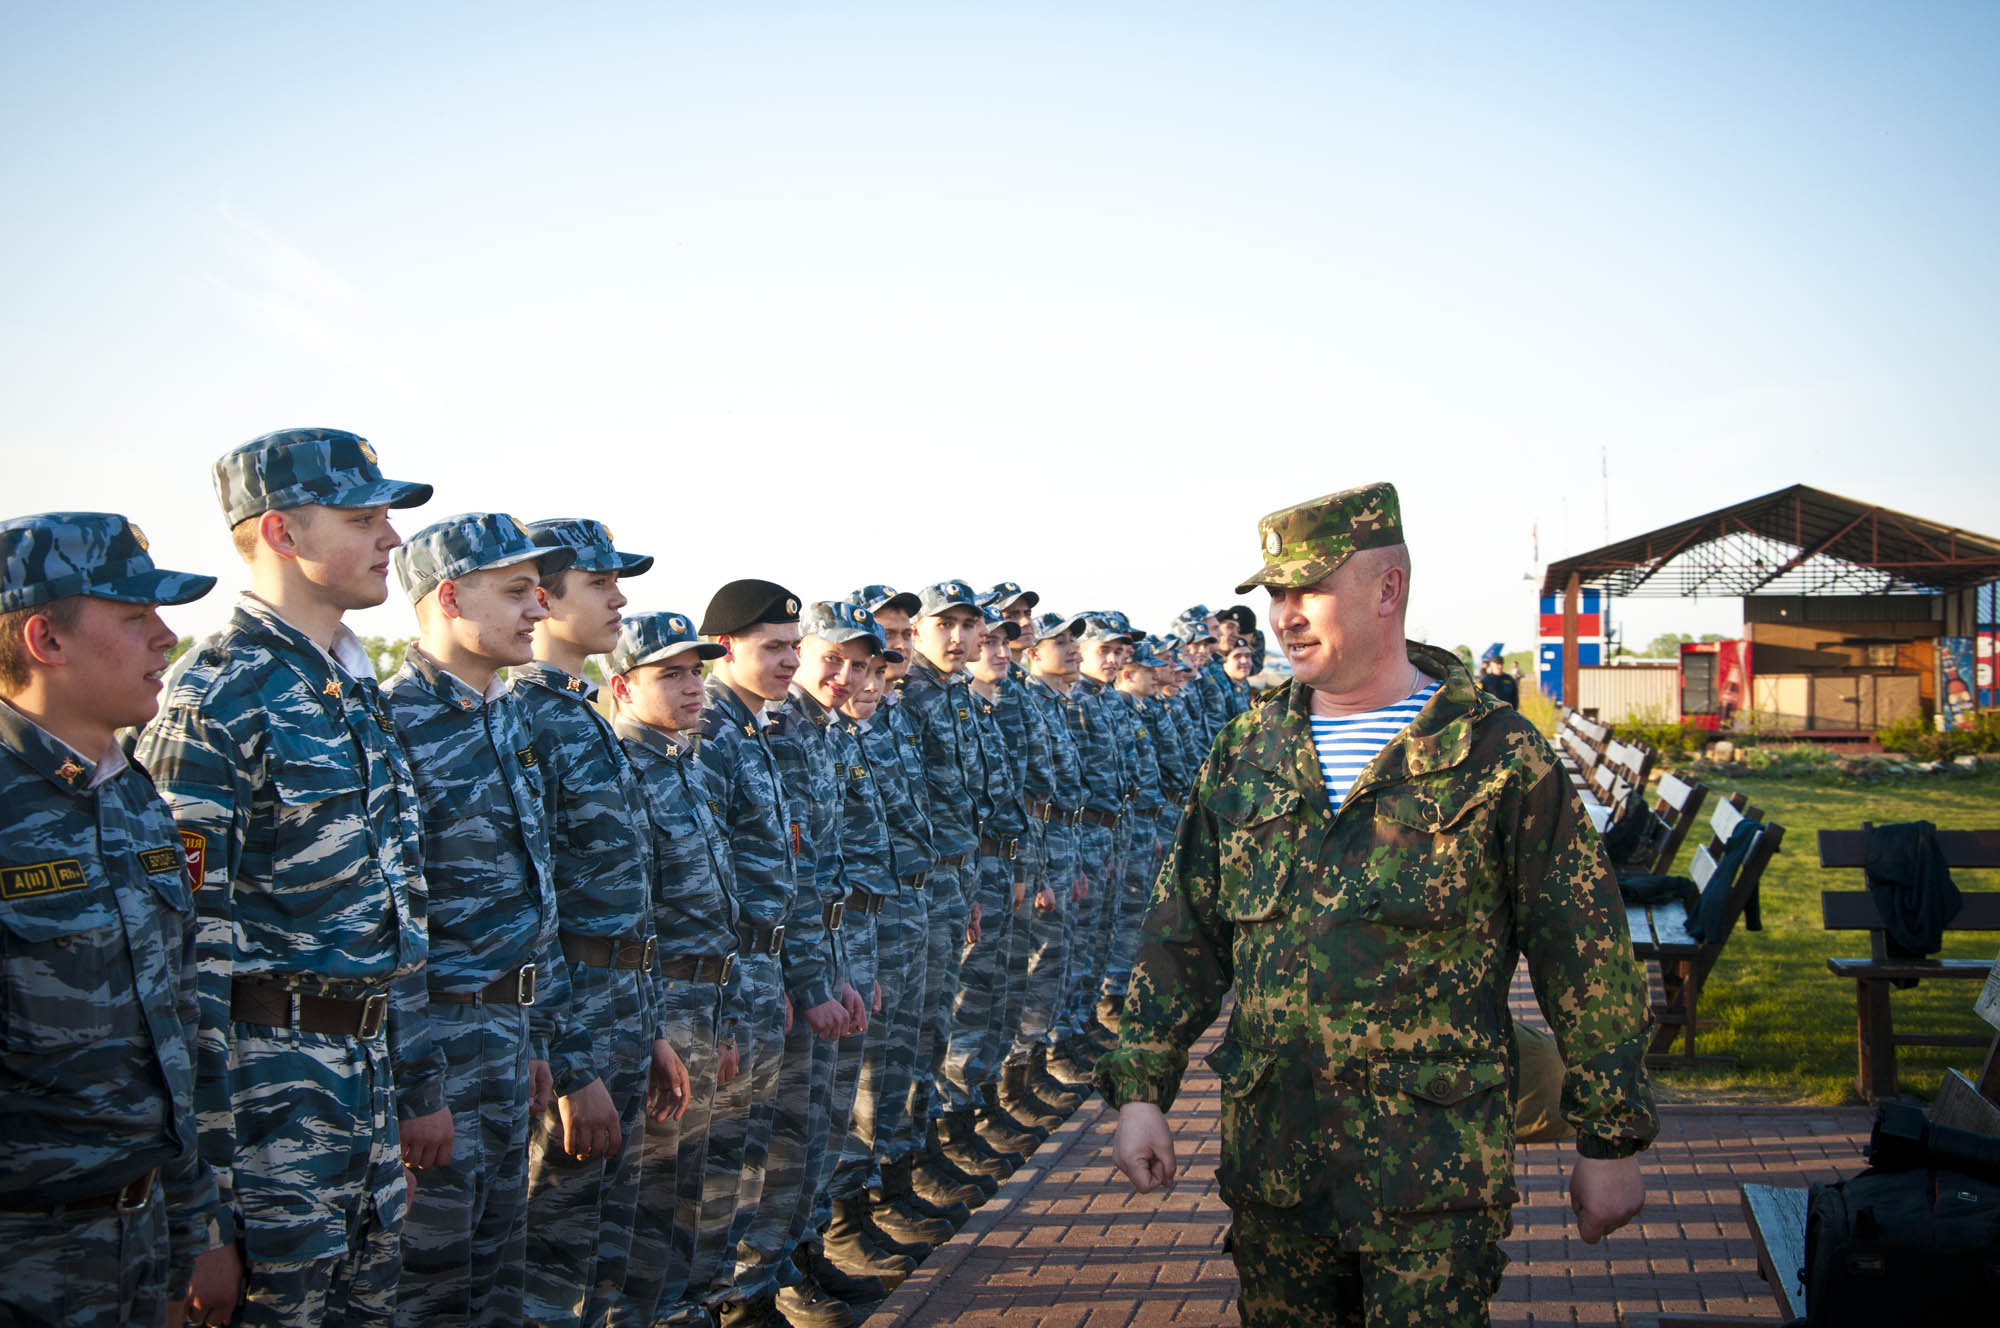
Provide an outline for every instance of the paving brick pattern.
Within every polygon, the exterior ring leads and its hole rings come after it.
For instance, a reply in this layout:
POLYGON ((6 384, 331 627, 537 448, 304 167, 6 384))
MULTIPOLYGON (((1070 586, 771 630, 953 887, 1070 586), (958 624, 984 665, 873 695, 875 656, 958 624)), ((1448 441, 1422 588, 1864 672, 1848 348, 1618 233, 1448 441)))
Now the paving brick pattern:
MULTIPOLYGON (((939 1250, 869 1319, 869 1328, 928 1325, 1094 1327, 1237 1324, 1235 1267, 1221 1247, 1229 1216, 1215 1186, 1219 1086, 1201 1063, 1221 1033, 1220 1021, 1195 1049, 1192 1068, 1172 1114, 1181 1177, 1166 1195, 1137 1196, 1110 1163, 1115 1116, 1094 1099, 1063 1125, 953 1240, 939 1250)), ((1593 1247, 1577 1236, 1566 1194, 1570 1145, 1525 1145, 1518 1152, 1515 1232, 1504 1246, 1512 1262, 1492 1310, 1495 1325, 1617 1325, 1621 1315, 1678 1313, 1778 1319, 1775 1302, 1757 1271, 1755 1252, 1738 1205, 1738 1186, 1746 1181, 1800 1185, 1857 1171, 1870 1117, 1862 1110, 1729 1107, 1665 1107, 1661 1138, 1644 1158, 1649 1204, 1636 1222, 1593 1247)), ((1516 1017, 1540 1021, 1531 991, 1519 980, 1514 991, 1516 1017)))

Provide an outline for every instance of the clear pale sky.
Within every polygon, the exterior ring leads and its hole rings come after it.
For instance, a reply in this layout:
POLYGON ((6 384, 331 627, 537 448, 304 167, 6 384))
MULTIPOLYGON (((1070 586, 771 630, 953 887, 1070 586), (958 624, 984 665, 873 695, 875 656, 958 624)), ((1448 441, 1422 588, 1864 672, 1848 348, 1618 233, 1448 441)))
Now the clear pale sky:
MULTIPOLYGON (((1254 519, 1294 500, 1382 478, 1400 486, 1415 564, 1413 632, 1441 643, 1532 645, 1536 560, 1614 539, 1799 481, 1989 534, 2000 532, 2000 78, 2000 6, 1985 4, 1176 5, 1172 4, 470 6, 60 5, 0 7, 0 403, 7 515, 62 507, 122 510, 145 526, 163 565, 221 573, 223 589, 169 619, 184 632, 216 626, 242 577, 209 487, 212 458, 251 435, 290 425, 334 425, 370 437, 390 475, 437 485, 402 530, 467 509, 600 517, 663 566, 630 585, 634 607, 699 611, 721 580, 763 575, 817 598, 869 581, 1021 580, 1061 608, 1120 607, 1153 630, 1193 600, 1219 606, 1258 558, 1254 519)), ((1735 629, 1738 603, 1633 603, 1626 634, 1735 629)), ((414 631, 398 597, 355 621, 366 634, 414 631)))

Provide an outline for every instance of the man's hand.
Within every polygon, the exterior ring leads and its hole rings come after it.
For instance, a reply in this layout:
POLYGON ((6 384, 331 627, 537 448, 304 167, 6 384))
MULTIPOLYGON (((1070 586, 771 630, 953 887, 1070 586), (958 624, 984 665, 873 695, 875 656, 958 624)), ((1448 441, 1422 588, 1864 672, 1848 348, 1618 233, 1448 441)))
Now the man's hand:
POLYGON ((1089 890, 1088 879, 1083 873, 1079 872, 1076 877, 1071 889, 1072 901, 1080 903, 1088 896, 1089 890))
POLYGON ((398 1126, 402 1159, 406 1167, 419 1171, 429 1167, 446 1165, 452 1160, 454 1141, 454 1122, 450 1109, 442 1107, 431 1113, 399 1121, 398 1126))
POLYGON ((653 1041, 648 1096, 648 1111, 657 1123, 682 1116, 689 1103, 690 1091, 686 1069, 668 1041, 662 1039, 653 1041))
POLYGON ((852 984, 845 984, 840 998, 847 1015, 845 1031, 842 1036, 851 1036, 865 1032, 868 1027, 868 1013, 865 1003, 852 984))
POLYGON ((1057 909, 1058 905, 1055 893, 1047 887, 1039 887, 1036 891, 1034 899, 1034 907, 1036 911, 1044 913, 1051 912, 1057 909))
POLYGON ((788 1036, 792 1029, 794 1018, 794 1008, 790 998, 787 996, 783 998, 785 1015, 784 1022, 784 1033, 788 1036))
POLYGON ((1144 1194, 1164 1186, 1171 1187, 1177 1172, 1171 1134, 1157 1104, 1131 1101, 1120 1109, 1113 1150, 1114 1163, 1129 1179, 1137 1192, 1144 1194))
POLYGON ((879 979, 873 983, 872 999, 870 1006, 870 1014, 877 1014, 881 1012, 883 999, 879 979))
POLYGON ((187 1316, 190 1322, 200 1325, 220 1325, 229 1323, 235 1315, 242 1287, 244 1268, 237 1246, 233 1243, 206 1250, 195 1258, 186 1304, 187 1316))
POLYGON ((718 1087, 726 1086, 736 1078, 740 1070, 740 1060, 737 1045, 733 1042, 719 1048, 716 1079, 718 1087))
POLYGON ((588 1085, 558 1099, 557 1108, 562 1127, 564 1151, 579 1160, 595 1157, 611 1157, 619 1151, 622 1141, 622 1132, 617 1111, 602 1080, 594 1078, 588 1085))
POLYGON ((980 906, 976 901, 971 904, 966 931, 966 942, 968 946, 978 944, 981 938, 981 911, 980 906))
POLYGON ((1571 1206, 1577 1217, 1579 1233, 1586 1243, 1594 1244, 1632 1219, 1644 1208, 1644 1184, 1636 1156, 1617 1159, 1594 1159, 1578 1156, 1574 1159, 1571 1176, 1571 1206))
POLYGON ((837 1041, 843 1034, 850 1013, 841 999, 837 998, 808 1008, 805 1013, 805 1017, 814 1035, 826 1041, 837 1041))
POLYGON ((1020 910, 1025 899, 1027 888, 1027 882, 1023 880, 1017 880, 1013 882, 1012 907, 1016 913, 1020 910))
POLYGON ((531 1096, 529 1109, 532 1116, 538 1116, 548 1110, 554 1089, 552 1071, 546 1061, 535 1059, 530 1061, 531 1096))

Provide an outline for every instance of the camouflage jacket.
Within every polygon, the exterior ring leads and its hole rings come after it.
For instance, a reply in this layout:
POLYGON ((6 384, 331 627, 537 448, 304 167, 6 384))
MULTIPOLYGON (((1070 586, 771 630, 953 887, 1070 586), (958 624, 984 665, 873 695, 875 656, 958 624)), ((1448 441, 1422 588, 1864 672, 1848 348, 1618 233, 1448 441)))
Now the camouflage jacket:
MULTIPOLYGON (((639 783, 651 838, 652 906, 658 956, 661 961, 727 955, 739 950, 740 912, 735 898, 733 857, 721 819, 722 783, 668 732, 621 717, 613 727, 626 746, 639 783)), ((666 978, 657 981, 655 1039, 665 1038, 666 978)), ((733 1008, 740 993, 740 980, 733 974, 724 994, 726 1008, 733 1008)))
POLYGON ((1007 678, 999 693, 996 711, 1002 734, 1015 757, 1017 778, 1022 796, 1040 802, 1049 800, 1054 792, 1056 758, 1047 726, 1047 716, 1029 693, 1030 674, 1019 665, 1010 665, 1007 678))
POLYGON ((786 990, 803 1009, 838 999, 845 980, 845 958, 838 934, 825 926, 828 907, 849 893, 841 851, 842 814, 841 765, 830 729, 834 717, 806 692, 795 686, 776 714, 770 736, 792 813, 791 834, 798 851, 799 884, 788 921, 782 960, 786 990))
POLYGON ((764 725, 727 686, 712 676, 706 683, 708 702, 702 718, 702 738, 695 751, 700 763, 717 776, 721 794, 723 828, 732 852, 736 895, 743 921, 769 927, 786 923, 797 890, 796 865, 800 844, 795 843, 785 785, 764 725))
MULTIPOLYGON (((651 843, 637 778, 622 743, 593 705, 598 690, 586 680, 548 663, 538 662, 510 670, 509 690, 523 715, 540 778, 560 932, 589 937, 642 940, 653 935, 650 901, 651 843)), ((602 1060, 595 1042, 612 1031, 578 1027, 578 1038, 592 1043, 589 1059, 567 1058, 550 1066, 559 1088, 566 1092, 587 1083, 602 1060)))
POLYGON ((1113 689, 1110 694, 1113 703, 1110 708, 1122 730, 1124 750, 1129 754, 1127 768, 1130 775, 1127 800, 1130 810, 1144 814, 1158 814, 1164 805, 1162 762, 1159 739, 1153 731, 1153 722, 1140 698, 1113 689))
MULTIPOLYGON (((1010 747, 1001 726, 999 697, 989 700, 968 687, 965 694, 972 713, 979 750, 983 791, 980 831, 982 836, 1017 839, 1026 833, 1026 819, 1020 792, 1021 755, 1010 747)), ((1005 687, 1003 683, 999 695, 1004 695, 1005 687)))
POLYGON ((1067 811, 1080 808, 1084 801, 1082 759, 1079 743, 1079 724, 1073 699, 1030 673, 1023 681, 1019 689, 1025 703, 1039 715, 1041 733, 1047 745, 1046 792, 1037 792, 1031 776, 1028 796, 1042 798, 1067 811))
MULTIPOLYGON (((216 1178, 201 1156, 196 1122, 194 1052, 198 1023, 195 948, 197 926, 187 864, 172 816, 141 768, 91 772, 65 745, 0 701, 0 977, 6 1002, 0 1014, 0 1198, 45 1206, 110 1193, 157 1167, 165 1188, 173 1268, 182 1279, 197 1253, 234 1238, 232 1220, 219 1208, 216 1178)), ((124 764, 122 751, 103 758, 124 764)))
POLYGON ((1130 756, 1120 715, 1116 709, 1121 703, 1115 689, 1085 675, 1077 684, 1074 696, 1078 727, 1085 809, 1114 814, 1122 812, 1131 778, 1126 766, 1130 756))
POLYGON ((1233 718, 1228 695, 1230 682, 1224 669, 1218 661, 1211 659, 1202 665, 1183 693, 1192 692, 1198 718, 1206 731, 1204 746, 1233 718))
POLYGON ((561 1024, 570 984, 557 942, 558 914, 540 768, 518 696, 497 686, 483 697, 414 646, 382 689, 413 769, 422 821, 422 868, 431 893, 429 989, 460 994, 476 992, 523 965, 535 964, 535 992, 529 1016, 536 1058, 548 1061, 559 1093, 567 1096, 596 1076, 588 1067, 589 1043, 585 1030, 561 1024))
POLYGON ((343 630, 340 665, 262 600, 244 595, 225 628, 185 653, 169 673, 160 711, 134 749, 169 804, 196 877, 202 1017, 196 1068, 196 1092, 204 1154, 215 1169, 224 1204, 234 1205, 235 1112, 230 1096, 232 978, 260 977, 313 994, 352 999, 388 990, 392 995, 387 1038, 402 1119, 429 1114, 443 1107, 445 1062, 430 1040, 424 974, 428 950, 427 888, 420 866, 420 822, 410 766, 368 662, 351 634, 343 630))
MULTIPOLYGON (((886 802, 887 789, 876 773, 876 762, 862 742, 863 725, 846 715, 836 716, 830 732, 837 741, 836 754, 840 767, 838 774, 842 789, 842 857, 850 887, 881 896, 894 895, 897 891, 886 802)), ((894 788, 902 788, 899 759, 892 754, 894 788)))
POLYGON ((1140 702, 1139 709, 1153 743, 1158 762, 1163 800, 1169 805, 1177 807, 1192 784, 1192 771, 1188 762, 1188 743, 1180 697, 1169 698, 1154 694, 1140 702))
POLYGON ((903 706, 887 699, 858 737, 880 788, 887 819, 893 862, 893 876, 898 880, 930 869, 933 855, 918 735, 906 724, 903 706))
POLYGON ((919 657, 911 664, 900 706, 918 740, 934 853, 941 859, 960 855, 970 861, 976 850, 984 788, 984 777, 969 691, 962 673, 947 679, 926 659, 919 657))
POLYGON ((1295 685, 1231 724, 1190 796, 1144 930, 1118 1046, 1099 1066, 1097 1080, 1108 1101, 1172 1103, 1192 1043, 1217 1016, 1225 990, 1237 991, 1231 1022, 1211 1061, 1224 1095, 1219 1181, 1226 1199, 1358 1249, 1422 1248, 1505 1235, 1514 1198, 1509 986, 1522 953, 1568 1069, 1561 1100, 1585 1157, 1629 1156, 1652 1140, 1658 1127, 1644 1068, 1648 1005, 1614 877, 1554 752, 1519 714, 1480 695, 1456 656, 1412 642, 1410 659, 1444 682, 1416 719, 1378 754, 1331 816, 1308 723, 1309 690, 1295 685))

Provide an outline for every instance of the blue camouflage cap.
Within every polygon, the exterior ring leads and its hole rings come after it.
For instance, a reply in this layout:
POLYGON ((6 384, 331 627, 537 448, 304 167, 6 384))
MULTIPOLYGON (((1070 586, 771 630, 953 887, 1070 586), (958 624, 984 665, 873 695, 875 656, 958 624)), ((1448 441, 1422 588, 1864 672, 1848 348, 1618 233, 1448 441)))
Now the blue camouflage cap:
POLYGON ((921 607, 920 596, 910 592, 898 592, 894 587, 884 584, 873 584, 850 591, 845 600, 866 609, 872 614, 878 613, 886 608, 900 609, 913 617, 919 614, 921 607))
POLYGON ((1000 628, 1009 641, 1017 640, 1021 633, 1020 625, 1006 619, 998 606, 989 600, 978 605, 982 620, 988 628, 1000 628))
POLYGON ((1128 628, 1119 626, 1116 615, 1101 611, 1089 611, 1081 616, 1085 625, 1080 638, 1087 641, 1132 642, 1135 638, 1128 628))
POLYGON ((1178 617, 1182 620, 1191 620, 1197 622, 1213 617, 1212 611, 1204 604, 1197 603, 1186 608, 1178 617))
POLYGON ((148 553, 148 543, 141 529, 118 514, 94 512, 52 512, 19 517, 0 522, 0 612, 14 612, 71 596, 86 596, 129 603, 179 605, 202 597, 216 584, 216 577, 157 569, 148 553))
POLYGON ((799 620, 802 637, 816 637, 836 645, 864 639, 870 642, 878 653, 885 653, 885 642, 872 613, 861 606, 841 601, 819 601, 808 605, 799 620))
POLYGON ((1503 650, 1504 642, 1495 642, 1480 656, 1481 660, 1502 660, 1504 656, 1503 650))
POLYGON ((1213 631, 1206 626, 1206 619, 1210 616, 1204 612, 1198 614, 1195 609, 1190 609, 1172 623, 1172 633, 1184 642, 1215 641, 1217 637, 1213 631))
POLYGON ((1036 617, 1032 624, 1031 645, 1053 638, 1064 636, 1076 637, 1081 635, 1085 626, 1085 619, 1080 615, 1066 616, 1053 612, 1046 612, 1036 617))
POLYGON ((526 529, 535 543, 543 547, 567 547, 575 551, 575 560, 570 566, 576 570, 599 572, 611 571, 623 576, 637 576, 650 569, 654 562, 653 556, 622 553, 614 547, 612 532, 604 523, 589 518, 552 518, 528 523, 526 529))
POLYGON ((692 650, 702 659, 720 658, 728 649, 720 643, 704 641, 698 636, 695 622, 687 615, 669 611, 657 611, 628 616, 623 620, 608 659, 610 671, 615 674, 625 674, 636 668, 661 661, 692 650))
POLYGON ((411 603, 420 601, 440 584, 477 571, 536 561, 538 574, 547 577, 568 568, 574 560, 575 550, 566 546, 548 548, 535 543, 525 526, 505 513, 467 513, 428 525, 394 550, 392 558, 399 579, 411 603))
POLYGON ((964 607, 978 611, 982 608, 976 595, 963 580, 947 580, 925 587, 919 594, 919 616, 934 616, 955 607, 964 607))
POLYGON ((1003 611, 1024 600, 1026 608, 1033 609, 1039 602, 1040 598, 1037 592, 1025 590, 1017 583, 1010 581, 1002 581, 994 585, 982 598, 983 603, 1003 611))
POLYGON ((373 450, 365 439, 344 431, 321 428, 293 428, 262 435, 227 452, 213 466, 213 481, 228 524, 233 527, 268 510, 284 510, 313 504, 347 508, 386 506, 402 509, 423 504, 433 495, 431 485, 384 479, 373 450))
POLYGON ((1157 655, 1154 651, 1152 642, 1148 639, 1140 639, 1134 643, 1131 657, 1123 663, 1125 667, 1144 667, 1153 668, 1166 667, 1169 663, 1157 655))

